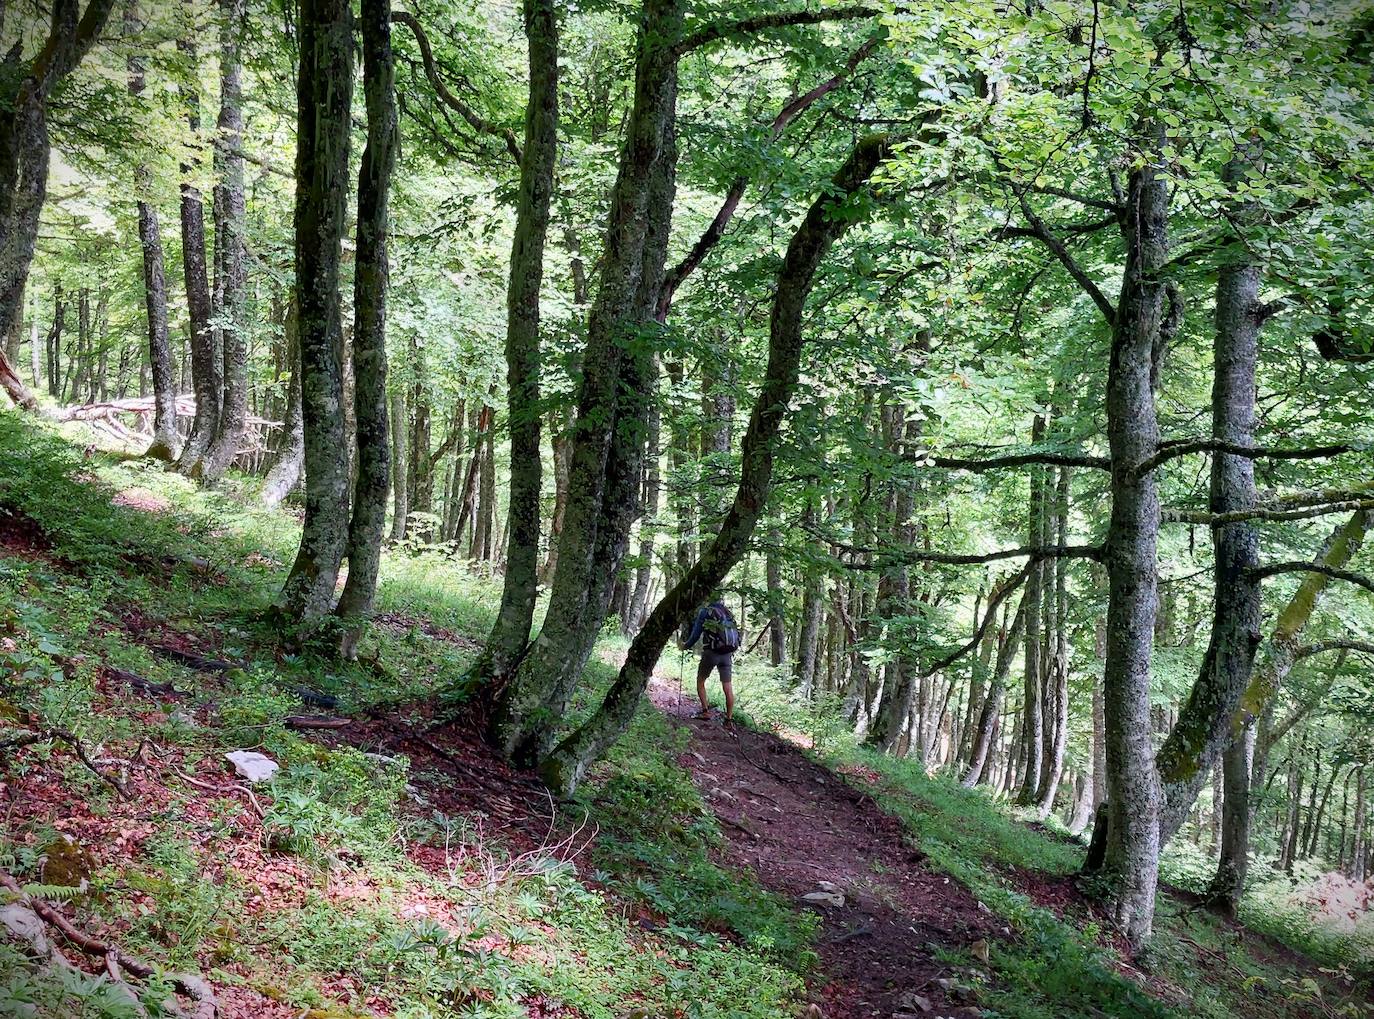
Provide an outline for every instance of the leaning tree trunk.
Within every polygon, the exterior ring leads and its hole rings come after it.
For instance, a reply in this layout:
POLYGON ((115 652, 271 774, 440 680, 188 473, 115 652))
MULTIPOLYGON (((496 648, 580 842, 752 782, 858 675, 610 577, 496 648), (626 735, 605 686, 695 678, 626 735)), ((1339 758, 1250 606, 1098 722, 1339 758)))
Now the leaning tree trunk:
POLYGON ((496 704, 490 723, 491 741, 507 756, 529 765, 551 748, 557 722, 591 651, 619 568, 633 515, 647 404, 649 344, 625 344, 627 334, 650 323, 664 264, 675 174, 672 120, 675 113, 677 59, 671 44, 678 34, 683 16, 678 0, 645 0, 637 46, 634 100, 610 205, 600 287, 590 313, 584 363, 600 369, 583 373, 573 440, 568 499, 549 607, 539 634, 496 704))
MULTIPOLYGON (((83 15, 78 0, 56 0, 51 4, 50 27, 40 51, 29 61, 22 60, 21 46, 13 47, 0 63, 0 337, 9 336, 23 310, 23 297, 34 253, 40 216, 46 197, 50 149, 47 121, 48 101, 54 87, 77 66, 100 35, 115 0, 90 0, 83 15)), ((22 382, 4 352, 0 349, 0 385, 16 405, 33 413, 39 410, 38 400, 22 382)))
POLYGON ((339 262, 348 192, 348 163, 352 78, 351 6, 346 0, 302 0, 300 7, 300 42, 295 213, 296 298, 302 365, 302 403, 305 445, 306 499, 301 545, 282 592, 282 605, 289 617, 302 620, 320 617, 331 610, 336 581, 348 540, 348 475, 343 420, 339 262))
MULTIPOLYGON (((355 252, 353 357, 357 456, 357 473, 348 534, 348 575, 336 609, 339 617, 355 623, 371 611, 376 589, 390 483, 390 461, 385 334, 388 281, 388 199, 398 133, 390 27, 390 0, 362 0, 360 24, 363 44, 363 77, 368 129, 359 172, 356 248, 355 252)), ((353 658, 361 628, 354 624, 347 628, 340 647, 344 658, 353 658)))
POLYGON ((247 337, 244 307, 246 272, 244 174, 242 150, 243 121, 240 52, 244 0, 219 0, 221 19, 221 100, 214 157, 216 176, 214 200, 216 292, 220 297, 216 311, 220 341, 221 384, 220 409, 213 438, 205 452, 199 475, 206 484, 214 484, 236 459, 246 431, 248 390, 247 337))
POLYGON ((1025 624, 1029 594, 1023 594, 1010 627, 1000 635, 994 669, 978 720, 970 754, 970 765, 960 783, 966 788, 972 788, 985 779, 995 731, 1005 695, 1010 667, 1025 624))
POLYGON ((803 343, 802 314, 819 265, 832 244, 844 233, 853 218, 832 215, 837 206, 863 187, 889 151, 887 136, 870 136, 862 140, 835 177, 832 188, 815 201, 790 241, 777 281, 770 322, 769 361, 741 448, 741 475, 736 495, 718 534, 691 569, 656 606, 629 649, 626 660, 601 706, 581 727, 562 741, 543 763, 540 773, 554 791, 571 794, 589 766, 628 728, 652 671, 681 617, 705 599, 743 555, 768 498, 778 435, 798 380, 803 343))
POLYGON ((1106 660, 1103 685, 1109 816, 1105 868, 1113 886, 1112 916, 1134 950, 1140 949, 1151 935, 1158 870, 1160 789, 1151 740, 1149 700, 1158 572, 1157 555, 1159 504, 1155 475, 1140 468, 1157 450, 1158 432, 1154 395, 1155 353, 1162 326, 1166 284, 1159 276, 1167 254, 1168 183, 1151 160, 1159 157, 1157 147, 1146 152, 1146 162, 1130 174, 1123 231, 1127 252, 1120 297, 1113 319, 1106 405, 1111 467, 1112 508, 1104 552, 1109 581, 1106 660))
POLYGON ((294 489, 300 477, 304 456, 304 439, 302 413, 301 355, 298 332, 298 315, 294 295, 285 315, 284 328, 287 354, 288 390, 283 426, 283 440, 277 459, 267 473, 261 497, 266 506, 276 506, 294 489))
MULTIPOLYGON (((206 262, 206 246, 204 228, 204 205, 200 191, 190 180, 196 169, 191 164, 181 164, 182 179, 180 190, 180 217, 183 271, 190 329, 190 358, 192 385, 196 402, 196 411, 178 462, 179 469, 186 474, 196 473, 217 432, 222 385, 219 353, 215 348, 215 333, 212 327, 212 304, 206 262)), ((193 135, 200 130, 199 98, 193 83, 186 97, 188 123, 193 135)), ((196 61, 196 44, 188 39, 179 39, 176 47, 195 65, 196 61)))

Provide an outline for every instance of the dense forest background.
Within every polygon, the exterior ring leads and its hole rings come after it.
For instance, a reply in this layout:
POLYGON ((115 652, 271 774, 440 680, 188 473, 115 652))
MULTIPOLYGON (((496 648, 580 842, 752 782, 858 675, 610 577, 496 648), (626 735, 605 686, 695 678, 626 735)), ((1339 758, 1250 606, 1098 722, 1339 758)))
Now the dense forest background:
POLYGON ((1250 887, 1298 886, 1333 872, 1360 886, 1374 869, 1374 566, 1369 549, 1374 382, 1370 63, 1374 10, 1363 2, 804 6, 748 8, 707 2, 424 4, 188 0, 4 6, 6 129, 0 152, 3 382, 19 408, 82 428, 95 445, 147 452, 202 486, 303 510, 305 534, 279 603, 284 643, 324 642, 353 658, 375 595, 379 555, 441 557, 504 588, 485 653, 460 674, 434 676, 436 692, 468 684, 492 745, 566 795, 627 728, 658 660, 713 589, 722 587, 746 642, 796 702, 867 743, 1092 838, 1087 860, 1132 948, 1149 944, 1161 850, 1206 878, 1206 900, 1233 913, 1250 887), (597 638, 614 630, 632 641, 604 700, 573 698, 597 638))

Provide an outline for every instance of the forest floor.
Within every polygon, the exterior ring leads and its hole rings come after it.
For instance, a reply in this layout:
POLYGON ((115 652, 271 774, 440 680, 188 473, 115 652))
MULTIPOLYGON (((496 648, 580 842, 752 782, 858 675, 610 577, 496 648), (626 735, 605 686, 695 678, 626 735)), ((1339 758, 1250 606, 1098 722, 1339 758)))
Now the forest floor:
POLYGON ((988 940, 999 936, 1000 928, 964 886, 928 868, 922 851, 897 819, 882 810, 871 796, 803 754, 796 744, 777 734, 723 724, 719 716, 704 720, 694 717, 699 705, 660 676, 650 692, 655 705, 690 733, 690 742, 678 758, 721 823, 726 841, 724 857, 732 868, 751 869, 765 887, 815 910, 822 920, 816 944, 826 982, 822 994, 826 1017, 857 1019, 901 1013, 970 1016, 981 1014, 968 1002, 958 1002, 962 987, 951 964, 936 955, 959 949, 987 954, 988 940))
MULTIPOLYGON (((508 770, 461 720, 471 695, 458 681, 490 623, 498 585, 438 551, 398 550, 386 556, 378 610, 357 663, 343 665, 307 648, 285 653, 268 611, 295 542, 295 518, 253 508, 249 483, 208 494, 152 465, 87 453, 0 413, 0 866, 26 893, 0 893, 0 912, 31 902, 154 967, 146 978, 63 935, 54 939, 73 969, 45 971, 22 940, 0 940, 0 1015, 123 1017, 157 1014, 168 973, 201 973, 215 990, 221 1019, 520 1019, 758 1019, 807 1014, 836 1019, 942 1016, 1370 1016, 1366 961, 1290 916, 1260 931, 1216 920, 1180 894, 1162 894, 1156 949, 1145 969, 1126 963, 1098 908, 1075 880, 1083 846, 945 778, 853 745, 831 713, 794 702, 772 671, 745 663, 737 674, 741 725, 695 720, 665 670, 632 730, 571 803, 555 804, 531 778, 508 770), (222 756, 235 749, 261 751, 281 766, 271 782, 249 787, 222 756), (301 728, 322 714, 338 728, 301 728)), ((609 681, 624 642, 609 636, 588 671, 583 706, 609 681)))

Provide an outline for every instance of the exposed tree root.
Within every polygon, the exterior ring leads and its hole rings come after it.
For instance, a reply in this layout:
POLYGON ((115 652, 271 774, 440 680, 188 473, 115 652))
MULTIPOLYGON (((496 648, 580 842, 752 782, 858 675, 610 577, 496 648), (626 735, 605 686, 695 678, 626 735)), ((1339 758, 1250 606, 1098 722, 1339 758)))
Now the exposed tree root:
MULTIPOLYGON (((114 944, 83 932, 51 905, 27 893, 12 875, 0 869, 0 886, 17 896, 17 902, 7 907, 5 926, 12 932, 26 940, 36 953, 48 959, 50 965, 73 967, 57 947, 50 942, 41 926, 29 922, 29 915, 58 930, 66 940, 86 955, 102 958, 107 972, 116 984, 127 986, 124 973, 142 981, 155 973, 154 967, 126 953, 114 944)), ((220 1014, 212 987, 199 974, 169 974, 167 978, 178 994, 193 1002, 191 1015, 195 1019, 216 1019, 220 1014)), ((137 997, 130 988, 130 996, 137 1005, 137 997)), ((139 1011, 147 1013, 139 1004, 139 1011)))

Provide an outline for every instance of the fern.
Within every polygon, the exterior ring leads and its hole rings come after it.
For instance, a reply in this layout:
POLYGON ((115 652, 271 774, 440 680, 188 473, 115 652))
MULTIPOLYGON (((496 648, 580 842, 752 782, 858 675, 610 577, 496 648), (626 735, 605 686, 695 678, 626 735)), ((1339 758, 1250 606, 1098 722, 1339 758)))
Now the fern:
POLYGON ((77 886, 55 885, 36 883, 30 883, 22 886, 23 894, 29 897, 47 902, 62 904, 68 904, 74 902, 85 894, 85 889, 77 886))

